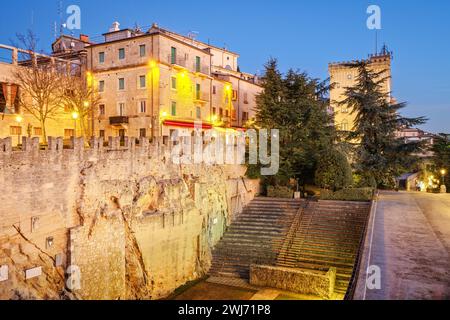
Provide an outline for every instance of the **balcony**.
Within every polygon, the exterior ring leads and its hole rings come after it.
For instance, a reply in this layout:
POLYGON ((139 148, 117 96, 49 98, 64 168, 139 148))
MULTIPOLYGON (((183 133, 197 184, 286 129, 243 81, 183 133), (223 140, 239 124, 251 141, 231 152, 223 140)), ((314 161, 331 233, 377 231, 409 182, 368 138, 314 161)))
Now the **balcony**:
POLYGON ((194 94, 194 102, 199 103, 206 103, 210 101, 210 94, 205 92, 198 92, 194 94))
POLYGON ((110 121, 110 125, 115 126, 119 126, 124 124, 128 124, 129 122, 129 117, 125 116, 116 116, 114 117, 110 117, 109 119, 110 121))
POLYGON ((167 60, 168 64, 170 64, 175 68, 182 69, 186 69, 187 67, 186 59, 184 57, 180 56, 173 56, 170 54, 169 53, 167 60))
POLYGON ((193 65, 193 69, 196 74, 200 76, 205 76, 205 77, 210 75, 210 68, 209 66, 201 65, 200 66, 195 63, 193 65))

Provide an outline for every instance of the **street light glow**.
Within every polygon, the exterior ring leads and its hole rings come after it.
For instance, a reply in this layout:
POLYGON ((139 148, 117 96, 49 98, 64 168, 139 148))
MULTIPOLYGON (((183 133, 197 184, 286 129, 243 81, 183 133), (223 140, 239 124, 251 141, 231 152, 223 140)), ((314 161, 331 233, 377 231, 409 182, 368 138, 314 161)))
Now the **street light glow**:
POLYGON ((17 123, 21 123, 23 121, 23 117, 19 115, 17 115, 15 119, 17 123))
POLYGON ((73 112, 72 114, 72 118, 75 120, 77 120, 79 117, 79 113, 77 112, 73 112))

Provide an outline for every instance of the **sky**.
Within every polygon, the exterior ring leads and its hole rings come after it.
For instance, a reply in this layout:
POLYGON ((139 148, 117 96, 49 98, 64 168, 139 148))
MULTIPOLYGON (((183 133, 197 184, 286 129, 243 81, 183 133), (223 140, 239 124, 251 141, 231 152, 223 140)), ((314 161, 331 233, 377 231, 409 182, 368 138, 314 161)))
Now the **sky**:
MULTIPOLYGON (((393 94, 398 100, 407 102, 408 106, 402 111, 405 116, 425 116, 430 119, 421 129, 436 133, 450 131, 450 1, 446 0, 299 0, 280 0, 276 1, 254 0, 195 1, 95 0, 36 0, 4 1, 0 15, 0 44, 11 44, 17 33, 23 33, 32 28, 40 40, 40 48, 48 53, 55 34, 54 25, 66 20, 70 16, 64 12, 71 5, 78 5, 81 10, 81 29, 73 34, 85 33, 98 42, 114 21, 120 22, 122 27, 149 26, 154 22, 165 28, 185 35, 191 32, 198 32, 197 39, 240 53, 239 65, 242 71, 254 73, 263 71, 265 62, 271 57, 278 58, 280 69, 284 72, 291 68, 308 72, 311 77, 323 79, 328 78, 328 63, 366 58, 368 54, 375 51, 375 31, 367 28, 367 8, 371 5, 378 5, 381 10, 381 28, 378 32, 379 46, 384 43, 394 52, 393 69, 393 94), (57 10, 61 1, 63 10, 63 20, 57 10)), ((64 30, 68 35, 72 31, 64 30)))

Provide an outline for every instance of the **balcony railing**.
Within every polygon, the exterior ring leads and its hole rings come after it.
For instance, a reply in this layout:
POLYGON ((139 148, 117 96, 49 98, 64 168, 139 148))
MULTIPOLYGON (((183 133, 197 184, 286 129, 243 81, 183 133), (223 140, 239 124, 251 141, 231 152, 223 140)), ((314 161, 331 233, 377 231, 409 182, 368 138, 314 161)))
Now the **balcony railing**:
POLYGON ((210 100, 210 94, 205 92, 198 92, 194 93, 194 100, 198 102, 209 102, 210 100))
POLYGON ((174 56, 170 54, 169 53, 167 60, 168 63, 175 66, 179 66, 185 68, 187 67, 186 59, 184 57, 180 56, 174 56))
POLYGON ((129 117, 125 116, 117 116, 113 117, 110 117, 110 125, 117 125, 128 124, 129 122, 129 117))
POLYGON ((201 65, 199 66, 196 62, 195 64, 194 62, 193 67, 194 72, 199 73, 206 75, 210 75, 210 70, 209 66, 201 65))

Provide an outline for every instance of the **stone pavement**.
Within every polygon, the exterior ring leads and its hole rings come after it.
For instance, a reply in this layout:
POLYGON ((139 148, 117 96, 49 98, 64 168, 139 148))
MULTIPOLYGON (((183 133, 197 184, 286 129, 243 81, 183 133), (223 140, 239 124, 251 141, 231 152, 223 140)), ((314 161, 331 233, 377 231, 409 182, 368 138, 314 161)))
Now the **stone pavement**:
POLYGON ((381 192, 376 209, 372 214, 367 236, 355 299, 381 300, 446 299, 450 299, 450 194, 435 194, 396 192, 381 192), (381 289, 365 289, 367 265, 378 266, 381 271, 381 289))

